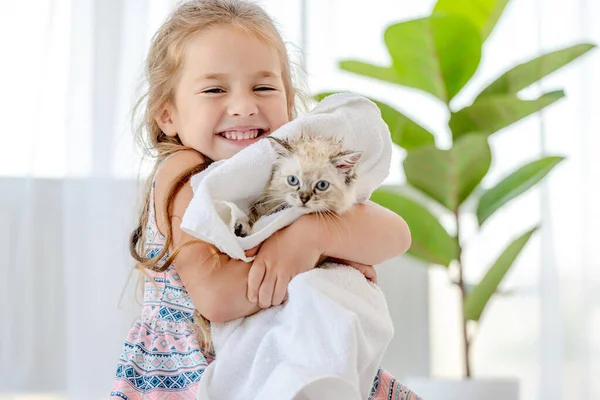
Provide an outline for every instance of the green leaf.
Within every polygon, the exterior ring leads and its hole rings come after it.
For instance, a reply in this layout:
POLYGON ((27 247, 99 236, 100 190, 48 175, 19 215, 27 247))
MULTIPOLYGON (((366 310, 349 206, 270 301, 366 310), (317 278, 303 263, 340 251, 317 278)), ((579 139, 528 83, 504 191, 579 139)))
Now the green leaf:
POLYGON ((380 80, 397 84, 402 84, 402 80, 397 74, 394 68, 390 67, 383 67, 374 65, 360 61, 350 60, 340 62, 339 66, 342 70, 364 76, 380 80))
POLYGON ((537 230, 537 226, 513 241, 498 258, 488 271, 484 277, 471 293, 467 295, 464 305, 464 319, 469 320, 478 321, 491 296, 496 292, 499 285, 520 253, 527 243, 532 235, 537 230))
POLYGON ((379 79, 385 80, 421 90, 431 94, 448 104, 453 97, 457 94, 473 75, 478 67, 481 56, 481 39, 479 34, 473 26, 460 17, 449 15, 434 15, 425 18, 412 20, 392 25, 387 28, 384 35, 384 39, 392 60, 392 66, 395 71, 395 76, 387 69, 377 70, 383 76, 379 79))
POLYGON ((408 225, 411 231, 412 243, 408 253, 427 262, 440 265, 447 266, 456 258, 457 252, 457 248, 455 240, 447 232, 440 223, 438 219, 431 214, 426 208, 408 197, 395 193, 389 189, 382 188, 375 191, 371 197, 371 201, 389 209, 404 218, 408 225))
MULTIPOLYGON (((494 295, 505 296, 509 296, 514 294, 518 291, 517 290, 513 288, 514 289, 509 289, 501 290, 499 289, 494 292, 494 295)), ((464 283, 465 292, 467 295, 471 293, 477 286, 477 285, 466 283, 464 283)), ((452 281, 452 283, 458 286, 459 285, 457 281, 452 281)))
POLYGON ((475 133, 461 137, 450 150, 441 150, 433 146, 420 147, 408 153, 405 159, 404 168, 406 178, 409 183, 437 201, 451 211, 455 213, 464 200, 468 197, 481 181, 488 171, 491 163, 491 153, 486 135, 475 133))
POLYGON ((391 25, 385 30, 384 39, 392 60, 392 66, 379 66, 356 60, 348 60, 340 62, 340 68, 346 71, 384 81, 419 89, 431 94, 447 103, 457 94, 473 75, 478 67, 481 56, 481 39, 476 29, 461 17, 449 15, 432 15, 432 16, 391 25))
MULTIPOLYGON (((392 107, 378 100, 370 99, 379 107, 383 118, 389 128, 393 142, 406 150, 412 150, 418 147, 434 143, 434 137, 431 133, 421 126, 392 107)), ((322 92, 313 97, 319 101, 335 92, 322 92)))
POLYGON ((477 99, 491 95, 506 94, 514 94, 538 81, 546 76, 576 59, 595 47, 593 44, 580 44, 542 55, 522 64, 516 66, 501 76, 478 95, 477 99))
POLYGON ((457 15, 461 16, 473 24, 480 34, 483 41, 487 38, 494 28, 501 16, 509 0, 438 0, 433 11, 437 13, 443 13, 457 15))
POLYGON ((371 99, 377 104, 381 111, 382 117, 387 124, 390 130, 392 139, 394 143, 408 151, 413 150, 419 147, 432 144, 435 142, 434 136, 424 128, 406 116, 385 103, 371 99))
POLYGON ((540 181, 559 163, 564 159, 563 157, 554 156, 550 157, 545 157, 527 164, 523 166, 505 178, 494 187, 484 192, 479 201, 477 209, 477 217, 480 226, 497 210, 507 203, 532 187, 540 181))
POLYGON ((478 100, 471 105, 460 110, 452 114, 449 123, 452 134, 455 139, 460 137, 465 134, 475 131, 490 134, 500 130, 552 104, 564 96, 564 92, 560 90, 545 94, 534 100, 522 100, 512 94, 506 95, 497 95, 485 97, 478 100))
POLYGON ((321 92, 314 95, 313 96, 314 99, 319 102, 323 100, 325 98, 333 94, 339 93, 341 92, 321 92))

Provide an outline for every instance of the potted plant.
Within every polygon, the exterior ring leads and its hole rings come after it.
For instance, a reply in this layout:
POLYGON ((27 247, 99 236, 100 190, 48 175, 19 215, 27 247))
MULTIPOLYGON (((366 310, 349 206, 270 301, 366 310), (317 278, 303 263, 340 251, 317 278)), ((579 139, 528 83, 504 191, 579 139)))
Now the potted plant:
MULTIPOLYGON (((554 71, 568 64, 596 46, 589 44, 580 44, 541 55, 504 73, 475 97, 471 105, 456 110, 452 100, 472 78, 480 62, 483 45, 502 14, 509 0, 476 0, 477 8, 471 0, 438 0, 430 16, 393 24, 385 29, 384 40, 392 61, 390 66, 378 66, 355 60, 341 61, 340 66, 343 70, 394 84, 419 89, 433 96, 446 105, 449 115, 448 126, 452 136, 452 145, 447 150, 436 147, 433 134, 394 108, 375 99, 390 129, 394 143, 407 151, 403 166, 407 184, 425 195, 417 198, 400 193, 392 188, 382 188, 374 193, 372 200, 396 212, 405 218, 411 229, 413 241, 409 254, 430 264, 456 268, 458 277, 454 283, 460 292, 462 329, 460 333, 464 363, 464 380, 459 382, 429 381, 423 387, 416 381, 411 388, 425 398, 518 399, 518 385, 514 382, 472 380, 473 375, 470 351, 475 332, 467 328, 468 323, 477 326, 486 307, 515 260, 538 227, 527 227, 504 249, 479 283, 465 282, 464 275, 463 250, 465 246, 460 236, 460 225, 468 211, 463 205, 469 197, 476 205, 475 212, 479 226, 508 203, 540 182, 563 158, 559 156, 546 156, 523 165, 490 187, 482 188, 481 183, 493 162, 488 138, 512 124, 551 105, 565 96, 563 91, 553 91, 532 99, 523 99, 520 92, 554 71), (454 234, 449 233, 428 208, 432 201, 440 204, 455 224, 454 234)), ((329 93, 321 93, 317 98, 325 97, 329 93)))

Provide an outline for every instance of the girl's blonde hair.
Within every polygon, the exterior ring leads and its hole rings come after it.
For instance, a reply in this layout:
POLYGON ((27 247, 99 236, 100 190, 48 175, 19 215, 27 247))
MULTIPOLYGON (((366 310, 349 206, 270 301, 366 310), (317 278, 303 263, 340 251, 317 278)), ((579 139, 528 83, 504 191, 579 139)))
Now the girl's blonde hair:
MULTIPOLYGON (((184 149, 193 150, 184 146, 178 136, 168 136, 162 132, 155 119, 166 104, 174 99, 175 89, 184 59, 186 48, 190 39, 203 30, 218 25, 230 25, 257 37, 275 48, 279 56, 286 97, 289 119, 294 117, 297 92, 292 82, 291 64, 282 38, 273 21, 261 7, 249 2, 238 0, 193 0, 184 2, 177 7, 154 35, 147 57, 145 72, 145 91, 134 105, 133 118, 141 114, 140 122, 136 130, 136 140, 145 151, 146 155, 155 159, 154 167, 145 185, 143 203, 138 224, 130 239, 130 252, 137 263, 136 268, 144 273, 146 269, 161 272, 165 270, 171 265, 181 248, 168 255, 169 249, 172 244, 172 229, 171 220, 173 200, 179 191, 190 179, 193 175, 202 171, 212 161, 203 155, 204 162, 185 171, 178 176, 168 193, 163 212, 166 224, 161 230, 166 239, 164 247, 158 255, 147 258, 145 246, 145 235, 150 209, 153 178, 159 166, 169 155, 184 149)), ((211 349, 209 323, 196 310, 195 319, 200 341, 204 347, 211 349)))

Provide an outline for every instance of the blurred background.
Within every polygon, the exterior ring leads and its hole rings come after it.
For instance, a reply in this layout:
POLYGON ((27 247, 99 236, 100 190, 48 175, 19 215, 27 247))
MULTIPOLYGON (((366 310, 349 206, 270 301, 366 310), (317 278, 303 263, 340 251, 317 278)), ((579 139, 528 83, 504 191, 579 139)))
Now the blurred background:
MULTIPOLYGON (((133 143, 129 118, 150 37, 177 2, 170 0, 3 0, 0 4, 0 77, 2 122, 0 156, 0 399, 106 399, 123 340, 138 312, 132 264, 126 248, 137 210, 138 179, 146 170, 133 143)), ((518 378, 521 399, 600 399, 600 274, 596 243, 600 242, 600 112, 600 53, 596 49, 526 90, 532 96, 558 88, 566 91, 566 98, 490 138, 494 161, 483 183, 493 184, 522 164, 550 153, 567 157, 545 181, 497 212, 480 230, 466 229, 462 238, 470 244, 464 257, 466 278, 477 282, 512 238, 541 221, 541 227, 514 264, 501 286, 505 294, 491 299, 472 347, 473 375, 478 378, 518 378)), ((349 89, 385 101, 434 134, 438 147, 450 146, 447 107, 432 96, 417 90, 351 74, 340 69, 339 62, 351 58, 383 66, 391 62, 382 37, 387 25, 431 14, 436 1, 348 0, 263 0, 258 2, 277 20, 309 93, 349 89)), ((401 380, 414 376, 461 379, 463 372, 458 297, 446 269, 404 256, 378 268, 397 333, 383 364, 401 380)), ((600 0, 511 0, 485 45, 480 64, 473 78, 452 102, 455 107, 470 105, 474 95, 506 70, 543 53, 583 42, 600 44, 600 26, 592 19, 600 14, 600 0)), ((406 151, 397 146, 387 184, 404 185, 402 164, 406 151)))

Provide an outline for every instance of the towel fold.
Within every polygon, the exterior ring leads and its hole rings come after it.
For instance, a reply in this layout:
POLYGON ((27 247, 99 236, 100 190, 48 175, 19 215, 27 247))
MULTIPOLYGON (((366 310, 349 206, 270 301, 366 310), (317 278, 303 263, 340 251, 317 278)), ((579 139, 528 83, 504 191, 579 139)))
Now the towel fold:
POLYGON ((291 281, 288 289, 289 299, 284 305, 268 309, 251 316, 224 323, 212 324, 216 360, 205 370, 199 386, 198 400, 244 400, 248 399, 275 400, 367 400, 381 360, 394 333, 383 292, 356 270, 347 266, 328 263, 321 267, 299 275, 291 281))

